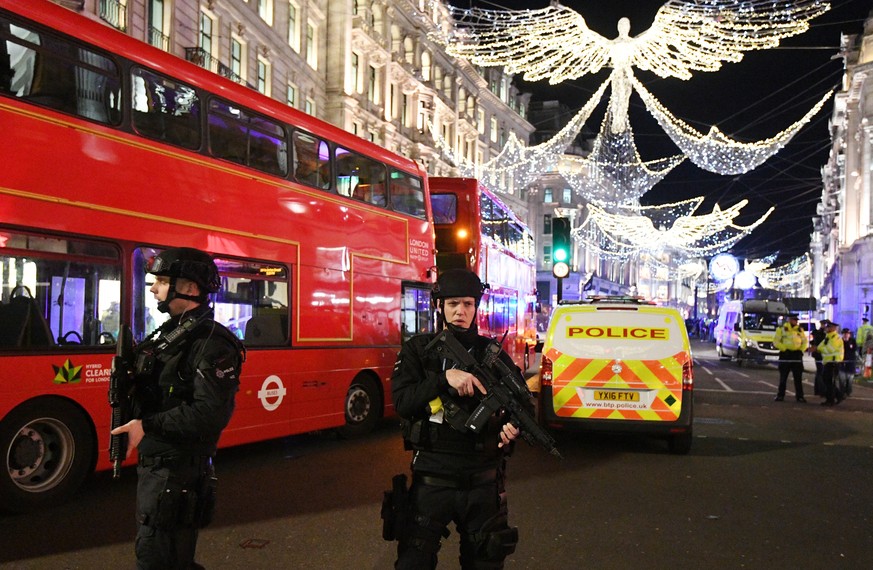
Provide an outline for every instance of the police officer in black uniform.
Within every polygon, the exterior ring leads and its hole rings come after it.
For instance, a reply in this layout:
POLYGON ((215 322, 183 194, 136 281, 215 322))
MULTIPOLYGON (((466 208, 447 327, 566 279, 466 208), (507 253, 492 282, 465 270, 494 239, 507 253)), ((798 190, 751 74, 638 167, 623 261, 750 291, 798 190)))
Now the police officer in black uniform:
MULTIPOLYGON (((435 334, 415 335, 404 344, 398 356, 392 378, 392 395, 396 410, 402 419, 406 447, 413 450, 411 485, 405 527, 397 533, 399 555, 394 568, 416 570, 436 567, 441 538, 450 534, 446 526, 453 521, 460 536, 460 562, 463 569, 502 569, 504 558, 513 552, 517 541, 517 529, 509 527, 504 488, 505 458, 519 432, 501 413, 493 415, 487 426, 478 435, 465 429, 462 422, 448 421, 452 410, 459 408, 468 414, 476 408, 485 389, 479 379, 464 371, 452 368, 452 363, 425 349, 435 334)), ((441 325, 449 328, 457 340, 481 362, 483 349, 491 340, 477 333, 476 313, 485 287, 473 272, 458 269, 445 271, 434 285, 433 297, 437 305, 441 325)), ((505 351, 499 357, 512 369, 522 375, 505 351)))
POLYGON ((172 248, 163 251, 153 259, 148 270, 156 279, 150 290, 158 301, 158 309, 171 318, 135 348, 136 374, 135 419, 111 432, 128 435, 128 456, 135 447, 139 454, 137 497, 137 533, 135 549, 138 569, 180 569, 199 568, 194 559, 198 530, 210 522, 215 502, 215 477, 212 461, 220 434, 231 418, 245 350, 232 333, 214 320, 207 296, 221 288, 217 266, 207 253, 193 248, 172 248))

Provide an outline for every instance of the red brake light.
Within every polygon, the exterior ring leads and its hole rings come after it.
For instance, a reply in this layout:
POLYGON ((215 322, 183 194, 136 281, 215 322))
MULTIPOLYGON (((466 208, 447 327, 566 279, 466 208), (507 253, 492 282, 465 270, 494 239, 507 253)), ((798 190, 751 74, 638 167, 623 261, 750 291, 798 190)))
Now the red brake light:
POLYGON ((552 363, 550 359, 543 355, 541 356, 540 371, 540 386, 552 386, 552 363))
POLYGON ((683 364, 682 377, 682 390, 689 391, 693 390, 693 364, 691 359, 683 364))

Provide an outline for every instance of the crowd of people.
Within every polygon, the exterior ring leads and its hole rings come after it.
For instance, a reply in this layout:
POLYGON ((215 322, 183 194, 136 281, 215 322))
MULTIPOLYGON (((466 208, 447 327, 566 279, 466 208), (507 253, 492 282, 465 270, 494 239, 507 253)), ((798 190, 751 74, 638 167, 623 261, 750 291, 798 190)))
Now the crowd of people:
POLYGON ((869 319, 864 318, 856 333, 828 319, 821 320, 818 327, 807 337, 806 331, 798 325, 798 316, 792 313, 777 330, 774 339, 774 345, 779 351, 780 382, 775 401, 784 401, 788 374, 792 373, 795 386, 795 395, 798 402, 806 402, 803 394, 802 377, 803 368, 802 359, 804 353, 809 352, 815 361, 814 394, 824 398, 822 406, 835 406, 851 395, 857 376, 865 374, 865 368, 869 369, 869 356, 873 351, 873 327, 869 323, 869 319))

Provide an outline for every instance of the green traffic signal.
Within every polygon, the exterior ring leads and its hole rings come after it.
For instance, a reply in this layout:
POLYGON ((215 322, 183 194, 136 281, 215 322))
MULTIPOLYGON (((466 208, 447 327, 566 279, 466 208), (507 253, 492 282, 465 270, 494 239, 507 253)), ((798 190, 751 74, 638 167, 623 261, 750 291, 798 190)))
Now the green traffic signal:
POLYGON ((570 229, 571 222, 569 218, 554 218, 552 221, 552 252, 553 266, 557 264, 569 265, 570 260, 570 248, 571 246, 570 229))

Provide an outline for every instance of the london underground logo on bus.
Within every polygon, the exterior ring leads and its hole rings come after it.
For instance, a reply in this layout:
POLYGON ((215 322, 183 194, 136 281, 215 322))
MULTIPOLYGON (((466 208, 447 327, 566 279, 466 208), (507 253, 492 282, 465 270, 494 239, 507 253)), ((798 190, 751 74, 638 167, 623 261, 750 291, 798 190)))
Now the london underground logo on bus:
POLYGON ((280 406, 287 392, 281 379, 275 375, 271 375, 265 379, 257 395, 266 411, 274 411, 280 406))
POLYGON ((567 338, 592 339, 616 339, 639 340, 669 340, 669 329, 664 328, 631 327, 609 326, 603 327, 593 326, 589 327, 581 326, 569 326, 566 333, 567 338))

